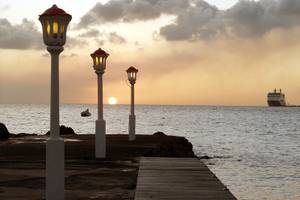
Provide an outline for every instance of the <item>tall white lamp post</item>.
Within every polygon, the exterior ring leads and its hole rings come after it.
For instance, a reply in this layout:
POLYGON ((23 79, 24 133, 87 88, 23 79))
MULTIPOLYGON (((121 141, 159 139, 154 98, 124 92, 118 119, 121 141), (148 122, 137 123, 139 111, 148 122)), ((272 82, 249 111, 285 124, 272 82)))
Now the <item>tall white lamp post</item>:
POLYGON ((60 137, 59 130, 59 54, 64 50, 63 45, 65 44, 66 38, 67 27, 72 18, 72 16, 56 6, 54 5, 38 17, 42 25, 44 43, 47 45, 47 49, 51 56, 51 96, 50 119, 50 136, 46 143, 46 200, 64 200, 64 140, 60 137))
POLYGON ((126 70, 128 77, 128 79, 131 85, 131 108, 129 118, 129 139, 130 141, 134 141, 136 136, 135 135, 135 131, 136 119, 134 105, 134 85, 136 82, 137 74, 138 70, 132 66, 126 70))
POLYGON ((103 117, 103 75, 105 71, 106 67, 106 59, 110 55, 100 48, 90 55, 91 56, 93 60, 93 67, 97 75, 98 85, 98 120, 97 118, 96 123, 95 132, 96 130, 95 137, 95 154, 96 158, 105 158, 106 156, 106 125, 105 121, 103 117))

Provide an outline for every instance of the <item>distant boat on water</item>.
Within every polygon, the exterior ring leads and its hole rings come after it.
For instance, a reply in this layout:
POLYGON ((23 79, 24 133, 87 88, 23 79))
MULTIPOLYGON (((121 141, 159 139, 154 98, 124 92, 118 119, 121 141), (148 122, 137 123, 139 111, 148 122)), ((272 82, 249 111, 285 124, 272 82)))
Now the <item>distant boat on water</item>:
POLYGON ((276 89, 275 88, 273 92, 269 92, 267 96, 267 102, 269 106, 274 107, 287 106, 285 98, 285 94, 283 93, 281 89, 280 89, 278 93, 276 89))
POLYGON ((87 117, 91 116, 91 112, 90 114, 89 109, 84 110, 86 111, 81 112, 81 116, 83 117, 87 117))

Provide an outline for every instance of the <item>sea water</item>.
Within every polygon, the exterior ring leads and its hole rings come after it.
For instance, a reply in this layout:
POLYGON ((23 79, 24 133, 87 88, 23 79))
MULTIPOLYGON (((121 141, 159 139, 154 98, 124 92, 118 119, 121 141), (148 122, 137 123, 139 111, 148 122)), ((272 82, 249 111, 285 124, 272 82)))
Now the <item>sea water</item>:
MULTIPOLYGON (((137 123, 136 121, 136 134, 152 134, 157 131, 161 131, 169 135, 185 136, 193 144, 195 153, 199 156, 206 155, 213 158, 205 161, 208 166, 239 200, 300 200, 300 108, 245 107, 199 106, 161 106, 139 105, 136 108, 137 123)), ((26 105, 0 104, 0 122, 5 123, 11 133, 30 133, 45 134, 49 129, 49 105, 26 105)), ((72 127, 77 134, 87 134, 94 133, 97 110, 96 105, 61 105, 60 116, 61 124, 72 127), (91 109, 92 117, 82 118, 79 113, 87 108, 91 109)), ((125 105, 116 105, 112 106, 106 105, 104 109, 104 117, 106 121, 108 134, 127 134, 129 106, 125 105)))

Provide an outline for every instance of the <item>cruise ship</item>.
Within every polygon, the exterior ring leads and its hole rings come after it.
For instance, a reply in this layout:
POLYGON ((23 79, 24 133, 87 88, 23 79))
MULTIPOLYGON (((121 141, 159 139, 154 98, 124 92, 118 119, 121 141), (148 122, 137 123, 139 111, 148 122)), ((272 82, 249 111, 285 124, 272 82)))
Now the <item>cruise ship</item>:
POLYGON ((283 91, 280 89, 278 93, 276 89, 273 90, 275 91, 268 93, 267 98, 267 102, 269 106, 287 106, 285 99, 285 94, 281 92, 283 91))

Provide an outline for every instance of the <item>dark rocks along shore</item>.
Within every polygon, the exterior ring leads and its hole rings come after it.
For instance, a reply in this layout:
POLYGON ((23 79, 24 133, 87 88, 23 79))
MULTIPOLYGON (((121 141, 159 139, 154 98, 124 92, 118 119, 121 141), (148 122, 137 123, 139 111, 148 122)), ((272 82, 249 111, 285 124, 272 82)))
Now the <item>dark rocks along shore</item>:
MULTIPOLYGON (((128 141, 128 135, 107 135, 107 159, 95 159, 94 152, 94 139, 95 135, 78 135, 74 134, 62 135, 65 140, 65 167, 66 199, 80 199, 133 200, 136 184, 139 166, 139 156, 164 157, 195 157, 191 143, 183 137, 169 136, 162 133, 152 135, 137 135, 136 140, 132 142, 128 141)), ((45 193, 45 143, 48 135, 35 135, 21 134, 19 135, 11 135, 10 139, 4 141, 0 141, 0 199, 44 199, 45 193)))

